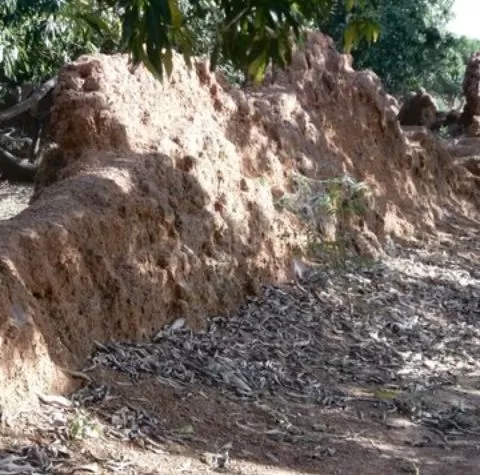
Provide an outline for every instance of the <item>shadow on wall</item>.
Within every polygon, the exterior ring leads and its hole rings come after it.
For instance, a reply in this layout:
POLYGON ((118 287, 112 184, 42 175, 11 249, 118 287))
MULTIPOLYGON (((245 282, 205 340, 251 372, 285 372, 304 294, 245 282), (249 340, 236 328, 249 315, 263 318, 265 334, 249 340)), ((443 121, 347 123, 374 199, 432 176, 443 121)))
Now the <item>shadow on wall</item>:
POLYGON ((177 317, 186 317, 192 329, 203 328, 207 316, 231 310, 247 295, 257 291, 260 282, 275 278, 257 256, 264 245, 258 236, 268 236, 269 224, 260 207, 253 204, 250 211, 252 235, 240 235, 231 220, 219 218, 213 215, 224 211, 220 208, 212 212, 207 210, 209 197, 190 172, 193 164, 188 156, 176 160, 161 154, 141 155, 124 150, 111 152, 89 152, 83 156, 72 159, 64 169, 56 171, 60 181, 38 190, 29 208, 11 220, 0 223, 0 345, 2 391, 0 402, 6 406, 16 406, 24 396, 31 397, 36 391, 64 389, 70 383, 57 372, 59 367, 79 367, 92 349, 93 340, 142 339, 177 317))

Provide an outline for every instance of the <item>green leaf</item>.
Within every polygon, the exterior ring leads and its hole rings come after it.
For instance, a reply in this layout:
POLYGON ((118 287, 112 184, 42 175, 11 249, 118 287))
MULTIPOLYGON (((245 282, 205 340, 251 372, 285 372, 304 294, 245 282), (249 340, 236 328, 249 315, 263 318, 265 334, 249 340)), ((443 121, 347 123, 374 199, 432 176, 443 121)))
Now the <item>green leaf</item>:
POLYGON ((355 0, 346 0, 345 5, 348 12, 352 10, 355 4, 355 0))
POLYGON ((182 27, 183 21, 183 16, 179 8, 178 7, 178 0, 168 0, 169 10, 170 8, 171 23, 174 28, 178 29, 182 27))
POLYGON ((91 12, 83 12, 78 15, 78 18, 83 20, 90 26, 97 30, 99 32, 106 33, 110 33, 110 28, 106 21, 104 20, 98 15, 91 12))
POLYGON ((167 77, 171 77, 171 75, 173 71, 173 59, 172 50, 169 48, 163 53, 161 57, 163 65, 165 68, 167 75, 167 77))
POLYGON ((379 399, 385 401, 390 401, 395 399, 401 392, 400 390, 388 389, 382 389, 380 388, 375 391, 374 396, 379 399))
POLYGON ((344 49, 346 53, 350 53, 354 43, 356 40, 358 36, 357 26, 355 23, 351 23, 346 26, 346 27, 344 31, 344 49))
POLYGON ((263 50, 257 58, 250 62, 248 69, 249 74, 253 79, 256 84, 259 84, 263 80, 265 73, 268 61, 268 57, 267 50, 263 50))

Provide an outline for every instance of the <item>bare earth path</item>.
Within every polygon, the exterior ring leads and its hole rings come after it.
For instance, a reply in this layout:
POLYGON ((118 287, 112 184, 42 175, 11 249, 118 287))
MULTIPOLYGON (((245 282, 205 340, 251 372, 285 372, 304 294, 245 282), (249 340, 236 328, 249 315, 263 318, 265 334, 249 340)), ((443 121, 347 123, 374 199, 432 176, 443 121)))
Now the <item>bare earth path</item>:
POLYGON ((479 222, 452 223, 442 242, 415 249, 392 249, 380 263, 350 261, 346 268, 319 268, 309 280, 265 289, 263 295, 248 302, 234 315, 213 317, 206 332, 194 335, 179 321, 147 343, 101 342, 83 370, 85 385, 68 399, 45 396, 37 413, 19 414, 16 419, 2 421, 0 473, 69 473, 168 474, 191 473, 277 474, 298 473, 333 474, 478 474, 480 469, 480 315, 479 222))
POLYGON ((33 192, 33 186, 28 184, 13 184, 7 181, 0 181, 0 221, 11 218, 19 213, 28 206, 29 201, 33 192))

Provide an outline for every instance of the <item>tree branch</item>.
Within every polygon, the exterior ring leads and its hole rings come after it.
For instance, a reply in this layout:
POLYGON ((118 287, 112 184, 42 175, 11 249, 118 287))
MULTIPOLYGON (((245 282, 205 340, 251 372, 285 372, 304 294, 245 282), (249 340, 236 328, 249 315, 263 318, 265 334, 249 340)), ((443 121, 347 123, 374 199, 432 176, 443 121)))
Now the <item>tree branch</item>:
POLYGON ((44 97, 56 86, 57 82, 57 76, 47 81, 43 84, 27 99, 19 103, 7 110, 0 113, 0 123, 11 119, 20 115, 34 106, 44 97))
POLYGON ((38 166, 32 163, 23 163, 12 154, 6 150, 0 147, 0 173, 3 178, 15 181, 28 182, 33 182, 38 168, 38 166))

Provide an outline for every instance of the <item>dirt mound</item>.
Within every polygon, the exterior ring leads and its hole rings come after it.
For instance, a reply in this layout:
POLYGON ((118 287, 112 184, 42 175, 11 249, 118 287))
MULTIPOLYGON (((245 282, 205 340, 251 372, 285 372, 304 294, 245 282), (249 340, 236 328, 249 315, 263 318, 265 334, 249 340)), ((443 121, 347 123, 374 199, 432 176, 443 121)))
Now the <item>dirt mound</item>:
POLYGON ((401 107, 398 115, 398 119, 401 125, 412 126, 420 125, 431 126, 436 122, 438 109, 433 97, 421 88, 419 91, 409 94, 401 107))
POLYGON ((470 178, 464 181, 464 185, 470 182, 470 188, 474 194, 475 194, 480 184, 480 137, 462 137, 457 140, 451 141, 447 144, 447 148, 453 159, 453 162, 459 173, 463 173, 465 176, 470 175, 470 178))
POLYGON ((467 64, 463 86, 463 90, 466 100, 466 102, 463 113, 463 120, 467 129, 468 136, 480 136, 480 51, 472 55, 467 64))
POLYGON ((177 317, 184 317, 191 328, 202 328, 208 315, 229 312, 250 293, 255 293, 261 282, 283 280, 291 275, 293 255, 306 253, 324 240, 345 240, 362 254, 377 255, 388 236, 408 239, 433 230, 446 209, 466 209, 476 197, 476 188, 463 188, 469 172, 458 174, 437 139, 422 129, 404 134, 396 119, 395 101, 384 92, 378 78, 369 71, 354 72, 348 56, 338 55, 331 40, 320 34, 311 34, 304 50, 296 52, 289 70, 272 72, 263 86, 243 91, 230 85, 221 75, 210 75, 207 64, 200 62, 189 72, 177 56, 173 76, 161 85, 143 68, 130 72, 125 56, 86 56, 60 70, 52 114, 52 129, 59 147, 45 162, 31 207, 0 227, 0 273, 1 403, 6 409, 28 400, 38 391, 61 390, 69 383, 69 376, 62 368, 79 366, 92 348, 92 340, 142 339, 177 317), (362 205, 360 213, 350 214, 345 205, 362 205))

